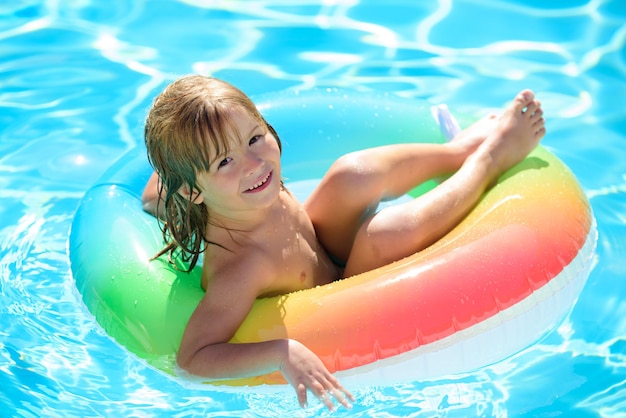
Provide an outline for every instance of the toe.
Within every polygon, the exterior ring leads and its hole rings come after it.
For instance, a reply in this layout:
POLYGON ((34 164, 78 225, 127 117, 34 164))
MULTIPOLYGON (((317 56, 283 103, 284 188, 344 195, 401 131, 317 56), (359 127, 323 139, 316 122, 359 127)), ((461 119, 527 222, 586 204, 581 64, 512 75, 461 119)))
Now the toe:
POLYGON ((538 109, 537 104, 535 101, 531 101, 523 110, 523 113, 527 116, 531 118, 532 118, 536 111, 538 109))
POLYGON ((541 118, 543 114, 543 110, 540 108, 536 108, 532 114, 531 117, 533 119, 539 119, 541 118))
POLYGON ((545 121, 543 117, 538 118, 533 124, 533 126, 537 128, 537 129, 541 128, 545 126, 545 121))
POLYGON ((541 138, 545 135, 546 131, 545 127, 542 127, 535 132, 536 137, 541 138))
POLYGON ((521 92, 517 95, 513 104, 513 108, 517 111, 522 111, 533 102, 534 98, 534 93, 530 90, 526 89, 521 92))

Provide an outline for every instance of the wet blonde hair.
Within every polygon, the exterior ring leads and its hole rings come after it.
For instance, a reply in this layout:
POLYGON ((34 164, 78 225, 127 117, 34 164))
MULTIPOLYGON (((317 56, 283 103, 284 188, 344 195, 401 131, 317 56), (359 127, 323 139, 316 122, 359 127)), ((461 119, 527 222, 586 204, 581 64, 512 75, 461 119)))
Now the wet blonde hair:
POLYGON ((160 178, 159 198, 164 202, 164 214, 156 214, 166 222, 161 226, 167 247, 155 257, 170 252, 170 259, 180 254, 183 261, 189 263, 188 272, 194 267, 207 244, 212 244, 204 234, 209 220, 209 208, 204 204, 195 204, 191 195, 186 198, 177 192, 184 186, 197 191, 196 174, 210 169, 211 156, 219 155, 229 151, 229 132, 237 132, 236 127, 228 114, 234 109, 242 109, 275 137, 280 148, 280 141, 274 130, 264 119, 252 101, 241 91, 227 82, 214 78, 189 74, 168 85, 155 99, 146 119, 144 135, 149 161, 160 178))

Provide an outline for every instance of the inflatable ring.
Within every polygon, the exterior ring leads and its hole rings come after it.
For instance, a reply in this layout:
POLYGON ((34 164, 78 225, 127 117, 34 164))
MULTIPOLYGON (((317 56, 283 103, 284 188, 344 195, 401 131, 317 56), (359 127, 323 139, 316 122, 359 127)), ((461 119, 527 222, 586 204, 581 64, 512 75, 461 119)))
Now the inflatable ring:
MULTIPOLYGON (((258 300, 232 339, 233 344, 284 338, 299 340, 315 352, 344 385, 385 385, 462 373, 497 362, 532 344, 556 326, 570 311, 585 283, 593 263, 597 232, 588 201, 570 170, 545 148, 538 147, 521 163, 509 170, 457 227, 428 249, 379 269, 313 289, 258 300)), ((185 325, 202 296, 199 267, 189 274, 178 271, 164 260, 149 260, 164 245, 156 220, 141 210, 140 195, 151 172, 143 147, 126 154, 85 194, 74 218, 68 243, 72 275, 85 304, 105 331, 123 346, 163 372, 178 374, 175 359, 185 325)), ((281 93, 256 100, 260 110, 281 136, 283 143, 283 174, 288 187, 317 181, 337 157, 352 150, 401 141, 440 142, 444 139, 426 104, 407 99, 326 90, 322 91, 281 93)), ((260 377, 210 383, 229 386, 285 383, 279 372, 260 377)), ((431 184, 411 191, 412 197, 423 193, 431 184)))

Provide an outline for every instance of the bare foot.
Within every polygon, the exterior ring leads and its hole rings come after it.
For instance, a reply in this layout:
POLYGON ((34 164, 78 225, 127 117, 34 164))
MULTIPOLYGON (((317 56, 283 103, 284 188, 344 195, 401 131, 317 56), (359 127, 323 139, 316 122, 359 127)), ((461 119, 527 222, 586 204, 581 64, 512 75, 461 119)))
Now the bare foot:
POLYGON ((534 99, 534 93, 529 90, 524 90, 518 94, 514 100, 497 119, 497 123, 495 128, 476 151, 475 154, 488 158, 491 178, 495 179, 505 171, 521 161, 534 149, 545 134, 543 114, 539 101, 534 99))

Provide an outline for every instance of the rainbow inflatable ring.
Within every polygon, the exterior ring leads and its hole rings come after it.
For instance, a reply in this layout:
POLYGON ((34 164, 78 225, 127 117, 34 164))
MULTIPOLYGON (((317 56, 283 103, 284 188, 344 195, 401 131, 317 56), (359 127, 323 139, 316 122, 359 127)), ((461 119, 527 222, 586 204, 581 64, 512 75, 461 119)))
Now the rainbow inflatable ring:
MULTIPOLYGON (((567 316, 582 290, 594 261, 597 232, 589 203, 571 171, 545 148, 538 147, 522 162, 506 173, 458 227, 427 249, 385 267, 321 287, 257 301, 232 340, 233 344, 284 338, 297 339, 314 351, 346 387, 396 384, 468 372, 502 360, 531 345, 555 327, 567 316)), ((121 158, 84 196, 73 221, 68 245, 72 275, 85 304, 102 328, 120 344, 161 371, 181 377, 174 358, 187 322, 202 296, 199 267, 189 274, 179 272, 164 260, 149 261, 164 243, 156 220, 142 211, 140 196, 151 171, 141 146, 121 158)), ((287 186, 296 194, 310 190, 337 156, 356 149, 403 141, 441 142, 445 140, 426 103, 385 95, 372 95, 330 90, 279 93, 254 100, 263 114, 281 136, 283 143, 283 172, 287 186)), ((279 372, 247 379, 211 382, 220 387, 264 385, 268 388, 288 387, 279 372)), ((436 183, 421 186, 410 193, 414 198, 436 183)))

